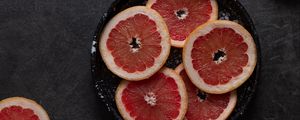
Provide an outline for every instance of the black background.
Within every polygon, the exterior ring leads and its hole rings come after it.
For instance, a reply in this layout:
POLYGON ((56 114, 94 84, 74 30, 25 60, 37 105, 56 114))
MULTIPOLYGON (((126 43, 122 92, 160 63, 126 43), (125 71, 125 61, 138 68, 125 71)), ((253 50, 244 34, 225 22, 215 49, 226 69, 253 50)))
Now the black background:
MULTIPOLYGON (((111 0, 0 0, 0 100, 8 97, 17 96, 22 96, 35 100, 39 103, 46 109, 53 120, 110 120, 106 118, 103 105, 97 97, 90 71, 90 50, 92 43, 92 37, 101 16, 108 8, 113 1, 111 0)), ((259 36, 261 45, 262 61, 261 75, 259 81, 256 93, 247 110, 244 114, 243 119, 252 120, 252 119, 265 120, 300 120, 300 28, 300 1, 294 0, 239 0, 248 11, 254 22, 259 36)))

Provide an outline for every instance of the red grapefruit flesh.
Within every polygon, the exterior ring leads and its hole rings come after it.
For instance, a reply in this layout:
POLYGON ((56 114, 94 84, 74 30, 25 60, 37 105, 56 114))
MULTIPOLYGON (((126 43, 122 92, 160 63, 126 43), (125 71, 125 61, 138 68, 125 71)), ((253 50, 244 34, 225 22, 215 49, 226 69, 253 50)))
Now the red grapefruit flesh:
POLYGON ((183 47, 184 44, 187 36, 198 26, 203 24, 209 21, 216 20, 217 20, 218 12, 218 8, 216 0, 148 0, 147 6, 159 12, 166 22, 167 25, 170 32, 171 42, 172 46, 179 47, 183 47))
POLYGON ((255 44, 252 37, 249 32, 240 25, 236 23, 229 21, 220 20, 218 21, 210 22, 197 28, 189 37, 183 51, 183 60, 186 71, 192 82, 200 89, 206 92, 210 93, 219 94, 228 92, 238 87, 248 79, 252 73, 255 67, 256 63, 256 49, 255 44))
POLYGON ((13 98, 8 98, 1 101, 0 102, 0 120, 50 120, 46 112, 40 105, 33 101, 25 98, 19 97, 11 97, 13 98))
POLYGON ((234 108, 236 104, 237 98, 236 92, 234 91, 229 93, 219 94, 211 94, 203 92, 196 87, 190 80, 185 71, 184 68, 183 64, 182 64, 177 67, 175 71, 182 77, 185 84, 188 95, 188 109, 186 114, 185 115, 185 119, 188 120, 225 120, 230 114, 234 108))
POLYGON ((127 9, 123 11, 110 20, 102 33, 101 40, 99 45, 102 58, 109 69, 114 73, 120 77, 129 80, 136 81, 145 79, 156 73, 163 65, 167 59, 170 51, 170 40, 168 31, 165 23, 160 15, 155 11, 146 7, 140 6, 136 6, 127 9))
POLYGON ((117 106, 120 112, 124 119, 129 120, 173 120, 182 120, 187 109, 187 95, 185 87, 181 77, 173 70, 168 68, 164 68, 155 74, 147 80, 139 81, 133 81, 131 82, 124 80, 121 82, 117 89, 116 96, 116 100, 117 106))

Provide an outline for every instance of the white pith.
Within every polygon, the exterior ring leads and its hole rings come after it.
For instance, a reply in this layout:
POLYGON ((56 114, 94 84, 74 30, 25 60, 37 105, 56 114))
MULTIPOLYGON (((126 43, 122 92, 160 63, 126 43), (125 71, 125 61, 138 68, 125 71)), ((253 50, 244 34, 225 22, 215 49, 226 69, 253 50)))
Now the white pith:
MULTIPOLYGON (((199 97, 198 98, 199 102, 204 102, 206 100, 199 97)), ((208 96, 209 95, 205 96, 208 97, 208 96)))
POLYGON ((10 98, 5 99, 1 101, 0 102, 0 111, 4 108, 14 106, 19 106, 23 108, 24 109, 28 109, 26 108, 33 110, 34 114, 36 114, 39 118, 41 120, 50 120, 48 115, 46 111, 38 104, 35 101, 20 97, 12 97, 10 98))
MULTIPOLYGON (((167 68, 162 68, 160 71, 160 72, 169 77, 173 78, 178 86, 179 93, 181 98, 180 107, 180 109, 178 117, 172 120, 181 120, 183 119, 185 114, 187 110, 188 104, 188 98, 186 90, 184 83, 182 79, 174 70, 167 68)), ((123 102, 122 101, 122 94, 124 90, 125 89, 126 89, 128 84, 133 81, 122 80, 118 87, 116 91, 115 100, 119 111, 122 117, 126 120, 135 120, 135 118, 131 116, 130 115, 129 111, 127 111, 125 107, 123 102)), ((159 96, 156 96, 156 100, 158 98, 159 96)), ((158 102, 160 101, 155 101, 158 102)), ((151 112, 150 110, 149 112, 151 112)))
POLYGON ((222 48, 218 50, 212 54, 212 58, 216 57, 215 56, 215 53, 219 51, 219 50, 225 53, 225 56, 223 56, 219 57, 217 61, 213 61, 217 64, 219 64, 228 59, 227 58, 227 57, 225 48, 222 48))
MULTIPOLYGON (((169 54, 171 45, 170 44, 170 39, 166 24, 165 23, 160 15, 155 11, 146 7, 140 6, 135 6, 137 7, 132 7, 125 10, 118 14, 110 20, 110 21, 106 26, 102 33, 102 35, 100 41, 99 47, 102 58, 109 70, 120 77, 125 79, 128 80, 135 81, 142 80, 148 78, 160 69, 163 65, 167 59, 167 57, 169 54), (156 58, 155 59, 153 66, 150 67, 143 71, 137 71, 133 73, 129 73, 122 68, 116 65, 114 58, 111 53, 108 49, 106 44, 109 37, 110 32, 120 21, 125 20, 137 14, 143 14, 147 16, 156 23, 157 30, 160 35, 162 39, 160 44, 162 48, 161 50, 161 54, 156 58)), ((132 50, 132 52, 138 52, 138 48, 137 50, 132 50)))
POLYGON ((151 106, 155 106, 157 101, 156 96, 153 92, 151 92, 147 93, 144 97, 144 99, 147 103, 148 104, 151 106))
POLYGON ((142 46, 140 41, 140 37, 139 39, 136 35, 135 39, 136 37, 136 44, 140 45, 139 46, 139 48, 133 48, 133 45, 130 45, 131 49, 131 52, 134 53, 138 52, 140 48, 141 50, 142 46))
POLYGON ((242 84, 249 78, 253 71, 255 67, 256 63, 256 47, 253 39, 249 32, 240 25, 236 23, 229 21, 221 20, 217 20, 219 21, 215 21, 207 23, 199 27, 190 34, 183 50, 183 62, 186 69, 186 71, 193 84, 197 86, 200 89, 208 93, 219 94, 225 93, 237 88, 238 87, 242 84), (248 46, 246 53, 249 56, 247 65, 243 67, 243 72, 239 75, 235 77, 232 78, 228 83, 216 85, 212 85, 206 84, 198 73, 198 71, 193 68, 191 54, 195 40, 200 36, 206 35, 207 33, 216 28, 231 28, 238 34, 239 34, 243 37, 244 41, 248 46))
MULTIPOLYGON (((210 1, 212 8, 212 13, 210 14, 210 18, 207 22, 213 21, 218 19, 218 5, 216 0, 210 0, 210 1)), ((173 40, 171 37, 171 45, 175 47, 182 48, 184 45, 187 39, 183 40, 173 40)), ((151 8, 151 6, 155 3, 156 3, 157 0, 148 0, 147 4, 145 5, 150 8, 151 8)))
POLYGON ((187 8, 181 8, 183 9, 175 10, 174 13, 177 17, 179 20, 183 20, 188 16, 189 12, 187 8), (177 14, 178 10, 179 12, 181 10, 185 12, 186 13, 182 14, 183 15, 179 17, 177 14))

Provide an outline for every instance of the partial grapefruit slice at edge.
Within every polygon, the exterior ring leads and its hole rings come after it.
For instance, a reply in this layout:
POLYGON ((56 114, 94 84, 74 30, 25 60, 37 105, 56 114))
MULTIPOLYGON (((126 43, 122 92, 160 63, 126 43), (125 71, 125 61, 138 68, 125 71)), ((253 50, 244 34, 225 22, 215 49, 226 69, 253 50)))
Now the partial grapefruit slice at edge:
POLYGON ((13 106, 19 106, 23 108, 24 109, 28 109, 33 110, 34 114, 38 116, 40 120, 50 120, 50 119, 47 113, 42 106, 37 103, 34 101, 26 98, 20 97, 10 97, 12 98, 7 98, 1 101, 0 102, 0 111, 4 109, 5 108, 13 106))
MULTIPOLYGON (((207 20, 203 23, 202 24, 203 24, 207 22, 213 21, 218 19, 218 5, 216 0, 207 0, 211 3, 212 11, 208 20, 207 20)), ((173 38, 172 39, 172 35, 170 35, 171 37, 171 45, 175 47, 182 48, 184 45, 186 41, 186 37, 184 40, 177 40, 173 38)), ((148 0, 147 4, 145 5, 150 8, 159 0, 148 0)), ((202 25, 200 24, 196 25, 194 25, 192 29, 191 28, 189 32, 186 36, 187 38, 189 34, 191 32, 197 27, 197 26, 202 25)), ((167 18, 163 16, 165 15, 162 15, 166 22, 167 26, 169 26, 168 29, 169 27, 170 29, 170 25, 168 25, 168 20, 165 19, 167 18)), ((163 8, 163 11, 169 11, 165 9, 167 8, 163 8)), ((181 2, 184 1, 190 1, 188 0, 181 0, 181 2)), ((173 31, 169 30, 170 34, 173 34, 171 32, 173 31)), ((193 4, 195 3, 193 2, 189 2, 193 4)), ((184 5, 182 8, 186 8, 184 5)), ((198 2, 200 2, 199 0, 198 2)), ((157 11, 159 11, 158 9, 157 11)), ((198 21, 197 23, 199 23, 198 21)), ((175 9, 174 10, 175 12, 175 9)))
MULTIPOLYGON (((216 120, 224 120, 231 114, 234 109, 237 102, 237 97, 236 90, 232 91, 231 90, 230 95, 229 101, 227 105, 227 106, 223 111, 218 117, 216 120)), ((186 69, 184 69, 184 66, 184 65, 182 64, 178 65, 175 69, 176 73, 180 75, 181 75, 181 72, 186 69)), ((189 88, 187 87, 191 87, 189 85, 185 84, 187 91, 188 96, 191 96, 188 90, 189 88)), ((191 108, 189 107, 193 107, 195 106, 190 106, 189 104, 187 112, 188 113, 191 108)), ((185 82, 185 83, 188 81, 185 81, 184 77, 183 79, 185 82)), ((186 117, 185 120, 190 120, 186 118, 188 117, 186 117)), ((196 114, 200 114, 198 113, 193 113, 196 114)), ((214 94, 217 95, 219 94, 214 94)), ((189 101, 190 103, 190 98, 189 101)), ((181 77, 183 77, 182 75, 181 77)), ((196 87, 195 85, 194 87, 196 87)), ((213 93, 212 95, 214 95, 213 93)), ((208 96, 209 98, 209 95, 208 96)))
MULTIPOLYGON (((168 77, 172 78, 175 82, 178 88, 178 90, 180 97, 180 108, 178 116, 174 119, 172 120, 182 120, 187 110, 188 99, 185 86, 183 81, 181 77, 173 70, 169 68, 163 68, 156 74, 160 73, 164 74, 167 78, 168 77)), ((132 117, 131 115, 125 106, 122 100, 122 95, 124 91, 128 86, 130 84, 136 82, 134 81, 132 81, 122 80, 118 87, 116 91, 115 99, 117 106, 118 109, 122 117, 126 120, 134 120, 136 116, 132 117)), ((161 99, 159 99, 165 97, 163 96, 158 96, 157 103, 160 102, 161 99)), ((136 81, 138 82, 143 82, 148 81, 146 80, 144 81, 136 81)), ((164 87, 166 87, 167 86, 161 85, 159 86, 164 87)), ((158 80, 165 80, 163 79, 155 79, 158 80)), ((170 98, 175 100, 177 98, 170 98)), ((146 112, 152 112, 150 111, 143 111, 146 112)), ((159 117, 157 116, 151 116, 154 117, 159 117)), ((135 106, 138 107, 142 107, 140 106, 135 106)), ((148 85, 150 84, 146 84, 146 86, 148 85)), ((143 85, 145 85, 144 83, 143 85)))

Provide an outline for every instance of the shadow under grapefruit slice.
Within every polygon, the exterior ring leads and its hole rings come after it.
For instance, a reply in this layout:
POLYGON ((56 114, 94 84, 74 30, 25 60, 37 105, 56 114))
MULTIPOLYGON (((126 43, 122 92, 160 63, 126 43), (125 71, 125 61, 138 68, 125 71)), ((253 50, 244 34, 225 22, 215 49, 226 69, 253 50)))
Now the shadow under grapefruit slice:
POLYGON ((147 5, 149 7, 159 12, 166 22, 167 25, 170 33, 171 41, 172 46, 179 47, 183 47, 184 44, 187 36, 198 26, 203 24, 209 21, 216 20, 217 20, 218 12, 218 8, 216 0, 148 0, 147 5))
POLYGON ((220 94, 212 94, 206 93, 200 90, 191 82, 184 69, 184 68, 183 64, 180 64, 175 70, 182 78, 185 84, 188 96, 188 109, 186 114, 185 115, 185 120, 225 120, 230 114, 234 108, 236 104, 237 98, 236 92, 234 91, 228 93, 220 94))
POLYGON ((165 23, 160 15, 154 10, 141 6, 135 6, 127 9, 121 12, 111 19, 103 31, 102 34, 99 47, 102 58, 110 71, 122 78, 129 80, 135 81, 142 80, 149 77, 157 72, 163 65, 166 61, 170 51, 170 40, 168 31, 165 23))
POLYGON ((148 79, 141 81, 129 81, 123 80, 120 84, 117 89, 115 98, 119 111, 124 119, 129 120, 167 120, 165 119, 179 120, 183 119, 185 113, 187 109, 187 96, 186 89, 182 80, 182 79, 175 71, 168 68, 164 68, 158 72, 148 79))
POLYGON ((252 37, 249 32, 240 25, 230 21, 220 20, 218 21, 210 22, 203 25, 199 27, 189 36, 187 41, 183 49, 183 62, 187 73, 193 83, 200 89, 208 93, 220 94, 228 92, 238 87, 248 79, 252 73, 255 67, 256 63, 256 47, 252 37))
POLYGON ((1 101, 0 102, 0 120, 50 120, 48 115, 46 111, 38 104, 34 101, 25 98, 19 97, 13 97, 5 99, 1 101))

